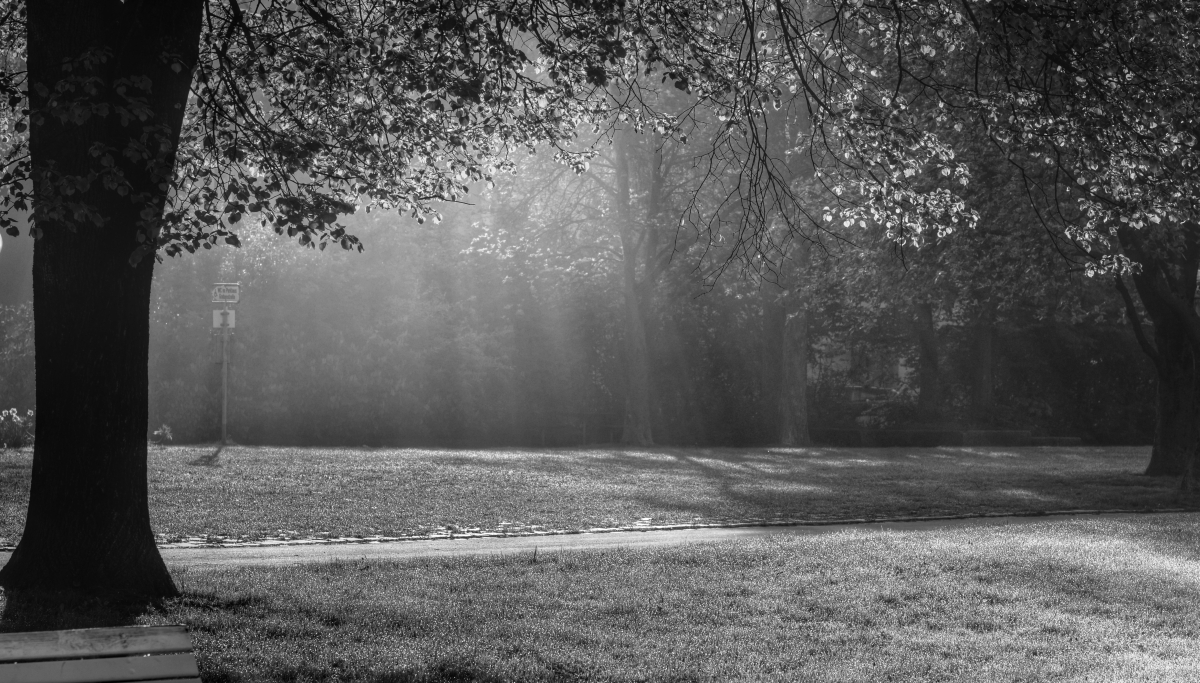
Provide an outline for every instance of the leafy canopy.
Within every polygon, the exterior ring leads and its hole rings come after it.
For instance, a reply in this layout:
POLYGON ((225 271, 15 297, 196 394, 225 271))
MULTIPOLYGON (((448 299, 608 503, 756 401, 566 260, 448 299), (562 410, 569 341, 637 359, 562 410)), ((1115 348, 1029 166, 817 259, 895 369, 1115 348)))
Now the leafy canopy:
MULTIPOLYGON (((155 86, 144 76, 106 81, 99 76, 112 51, 93 47, 64 61, 64 78, 55 84, 33 84, 47 105, 31 112, 24 70, 24 2, 9 0, 0 4, 5 50, 0 89, 5 100, 0 225, 15 233, 16 215, 34 208, 32 233, 43 216, 77 225, 105 225, 105 215, 74 200, 96 182, 146 208, 140 228, 145 254, 159 247, 171 255, 224 240, 236 244, 235 226, 252 213, 304 244, 354 248, 359 242, 336 223, 338 216, 364 207, 399 208, 424 221, 434 201, 459 201, 471 185, 513 167, 508 150, 547 143, 558 148, 562 159, 580 166, 588 153, 567 148, 580 124, 601 122, 618 109, 638 109, 635 101, 610 99, 606 86, 632 63, 654 64, 677 52, 685 60, 688 31, 715 2, 630 4, 601 0, 563 3, 510 1, 379 3, 350 0, 285 2, 205 2, 199 55, 177 150, 144 96, 155 86), (94 170, 85 177, 48 177, 35 201, 28 147, 28 124, 49 116, 82 124, 96 117, 115 117, 129 133, 123 146, 93 145, 94 170), (145 189, 130 180, 129 164, 150 170, 156 186, 145 189), (156 188, 169 194, 160 201, 154 196, 156 188)), ((162 57, 176 72, 187 66, 165 51, 162 57)), ((637 112, 640 121, 655 118, 653 112, 637 112)))
POLYGON ((143 252, 177 253, 225 240, 236 243, 235 227, 251 213, 308 245, 357 247, 336 218, 357 208, 396 207, 421 219, 434 213, 431 202, 461 200, 471 185, 513 168, 509 150, 549 143, 562 159, 582 169, 589 150, 571 143, 581 126, 604 126, 623 114, 636 126, 683 138, 687 116, 656 111, 638 99, 639 80, 652 76, 686 93, 723 125, 710 141, 727 162, 756 168, 742 201, 763 210, 740 212, 760 232, 769 228, 770 205, 795 203, 786 155, 807 155, 841 205, 819 217, 829 225, 882 225, 898 240, 975 224, 961 193, 971 177, 948 132, 964 126, 980 126, 1014 163, 1037 163, 1054 172, 1049 186, 1073 240, 1100 255, 1113 229, 1195 219, 1199 14, 1195 0, 936 0, 824 0, 577 0, 564 2, 493 0, 378 3, 355 0, 205 2, 200 50, 178 150, 172 149, 144 96, 155 85, 139 77, 107 82, 94 76, 109 55, 91 48, 67 60, 62 81, 35 85, 47 106, 30 113, 24 76, 24 2, 1 0, 0 5, 0 124, 0 226, 15 230, 16 215, 34 207, 27 142, 29 121, 48 115, 83 122, 92 117, 117 117, 130 133, 124 145, 92 148, 96 169, 86 177, 53 178, 37 199, 33 223, 42 217, 103 225, 106 218, 73 199, 97 181, 143 206, 143 252), (788 135, 783 158, 769 128, 772 110, 791 106, 808 120, 801 136, 788 135), (130 164, 150 169, 154 187, 130 184, 130 164))
MULTIPOLYGON (((1200 150, 1196 96, 1200 91, 1200 4, 1190 0, 977 0, 959 1, 898 0, 886 3, 850 0, 820 3, 774 3, 763 8, 745 4, 738 21, 755 29, 746 33, 744 77, 775 102, 793 92, 812 118, 812 129, 796 151, 814 155, 831 191, 847 199, 839 211, 823 215, 825 222, 873 222, 888 227, 898 239, 915 239, 930 227, 951 228, 976 219, 960 200, 971 171, 956 155, 955 135, 967 127, 980 128, 1053 208, 1052 217, 1082 249, 1099 259, 1093 268, 1112 268, 1120 259, 1110 251, 1110 237, 1124 225, 1136 229, 1195 220, 1200 150)), ((762 135, 764 117, 731 116, 731 120, 753 121, 762 135)))

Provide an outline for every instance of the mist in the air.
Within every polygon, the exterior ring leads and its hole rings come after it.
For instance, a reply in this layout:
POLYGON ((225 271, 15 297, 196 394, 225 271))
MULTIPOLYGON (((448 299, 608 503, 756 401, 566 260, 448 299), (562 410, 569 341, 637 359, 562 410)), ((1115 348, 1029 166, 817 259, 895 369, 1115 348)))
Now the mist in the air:
MULTIPOLYGON (((212 442, 220 438, 221 340, 212 323, 212 283, 240 282, 242 292, 229 345, 228 434, 235 443, 309 445, 569 446, 618 442, 711 445, 777 444, 784 432, 820 443, 855 445, 871 433, 977 429, 1020 430, 1099 443, 1146 442, 1154 426, 1153 370, 1139 351, 1113 292, 1097 281, 1062 274, 1049 254, 1042 269, 1027 267, 1037 252, 1008 264, 983 229, 934 254, 901 250, 868 234, 846 244, 776 239, 778 252, 739 262, 726 235, 706 234, 679 220, 690 198, 688 168, 663 162, 664 152, 635 141, 627 148, 629 197, 613 194, 615 166, 602 154, 582 176, 547 160, 533 161, 462 203, 440 206, 441 220, 418 220, 396 211, 360 212, 341 221, 366 244, 364 253, 306 248, 252 221, 240 230, 244 248, 216 247, 156 264, 151 319, 148 433, 168 425, 176 443, 212 442), (987 290, 955 283, 963 264, 983 267, 998 284, 987 290), (920 364, 937 365, 934 380, 921 384, 920 364), (676 184, 675 194, 651 191, 664 177, 676 184)), ((33 406, 32 239, 5 237, 0 261, 0 405, 25 409, 33 406)))

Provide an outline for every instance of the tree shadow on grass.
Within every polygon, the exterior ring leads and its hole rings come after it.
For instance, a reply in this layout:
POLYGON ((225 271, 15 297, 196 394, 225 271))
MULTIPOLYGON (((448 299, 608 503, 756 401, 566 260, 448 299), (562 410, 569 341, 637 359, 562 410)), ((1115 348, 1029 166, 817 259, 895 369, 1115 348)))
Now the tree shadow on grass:
MULTIPOLYGON (((493 666, 465 655, 450 655, 421 666, 382 671, 356 670, 353 666, 336 661, 330 666, 300 664, 273 669, 268 681, 327 680, 333 672, 348 679, 367 683, 506 683, 516 681, 527 683, 549 683, 596 680, 603 678, 601 671, 577 663, 553 661, 538 657, 540 666, 536 670, 499 671, 493 666)), ((232 683, 247 680, 238 672, 219 666, 204 672, 204 680, 213 683, 232 683)), ((690 683, 701 680, 697 675, 677 674, 653 679, 667 683, 690 683)))
POLYGON ((364 680, 374 683, 497 683, 511 679, 487 670, 485 666, 466 657, 448 657, 422 668, 408 668, 396 671, 375 673, 364 680))
MULTIPOLYGON (((461 658, 452 658, 425 668, 410 668, 388 672, 363 672, 350 680, 359 680, 365 683, 503 683, 514 679, 493 674, 471 661, 461 658)), ((300 664, 274 668, 267 681, 327 680, 330 675, 330 667, 315 665, 300 664)), ((204 671, 204 680, 211 683, 241 683, 248 680, 241 673, 221 666, 204 671)), ((571 679, 548 678, 540 679, 536 678, 527 680, 575 680, 571 679)), ((332 668, 339 671, 343 668, 335 664, 332 668)))
POLYGON ((790 480, 806 474, 809 468, 789 455, 774 453, 767 449, 698 448, 672 447, 628 448, 620 447, 597 450, 585 448, 542 453, 538 457, 527 459, 518 466, 502 459, 474 458, 466 456, 456 456, 443 459, 440 464, 468 467, 481 470, 492 469, 511 470, 555 476, 585 477, 601 471, 607 478, 616 475, 669 475, 685 477, 700 477, 716 482, 732 481, 756 477, 790 480))
POLYGON ((711 519, 741 516, 749 518, 834 519, 879 518, 976 514, 1025 514, 1057 510, 1094 509, 1150 510, 1200 508, 1200 495, 1181 493, 1174 482, 1149 479, 1137 475, 1106 472, 1083 472, 1070 477, 1032 472, 1027 476, 1000 476, 977 470, 930 478, 901 469, 872 472, 870 476, 848 476, 828 471, 754 473, 712 470, 703 473, 707 486, 697 490, 675 487, 639 490, 629 498, 641 508, 711 519))
MULTIPOLYGON (((787 447, 773 446, 742 448, 659 446, 648 447, 613 446, 601 448, 584 447, 542 452, 524 462, 520 468, 550 473, 615 469, 633 472, 694 473, 722 478, 752 474, 792 476, 802 473, 840 476, 855 470, 888 470, 922 472, 931 469, 970 466, 1000 471, 1026 469, 1035 470, 1030 461, 1045 462, 1046 456, 1039 453, 985 453, 965 450, 916 448, 787 447)), ((512 463, 505 460, 455 455, 444 459, 444 464, 512 469, 512 463)))
POLYGON ((124 601, 81 596, 73 593, 56 593, 13 591, 0 591, 0 632, 15 632, 61 630, 88 628, 126 626, 137 624, 138 618, 154 608, 144 601, 124 601))
MULTIPOLYGON (((1063 457, 1041 449, 889 448, 695 448, 666 446, 642 448, 619 447, 544 452, 521 462, 521 471, 551 476, 569 485, 575 478, 590 481, 605 495, 621 498, 651 516, 691 519, 762 518, 823 519, 876 518, 983 513, 1024 514, 1041 511, 1075 509, 1140 509, 1187 508, 1200 506, 1200 496, 1181 496, 1173 481, 1146 478, 1120 464, 1120 458, 1101 450, 1086 458, 1072 451, 1063 457)), ((503 459, 454 457, 451 463, 478 470, 514 467, 503 459)))
POLYGON ((219 443, 212 453, 201 455, 186 464, 192 466, 220 467, 219 457, 225 446, 219 443))
MULTIPOLYGON (((1008 596, 1039 594, 1053 597, 1045 608, 1048 622, 1060 615, 1111 621, 1115 625, 1134 628, 1130 622, 1139 621, 1160 631, 1158 636, 1196 638, 1195 605, 1200 603, 1200 577, 1194 570, 1199 556, 1195 546, 1200 530, 1190 519, 1159 522, 1155 526, 1176 527, 1173 531, 1148 533, 1147 525, 1100 519, 1064 522, 1014 533, 1030 542, 1007 547, 1006 552, 984 553, 978 558, 991 580, 975 581, 978 586, 1006 586, 1008 596)), ((964 529, 957 534, 960 539, 976 532, 964 529)))

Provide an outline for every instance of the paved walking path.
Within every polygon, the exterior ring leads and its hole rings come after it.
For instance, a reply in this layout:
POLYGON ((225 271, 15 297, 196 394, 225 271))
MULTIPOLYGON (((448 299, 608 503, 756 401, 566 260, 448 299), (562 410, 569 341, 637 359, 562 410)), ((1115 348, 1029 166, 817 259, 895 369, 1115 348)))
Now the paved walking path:
MULTIPOLYGON (((1104 512, 1019 516, 995 516, 955 519, 795 525, 743 526, 738 527, 578 533, 401 541, 294 545, 283 544, 249 547, 162 548, 161 555, 172 568, 263 566, 359 559, 392 560, 438 557, 515 554, 593 549, 667 547, 687 544, 780 536, 807 536, 855 530, 865 532, 912 532, 965 527, 1000 527, 1090 519, 1118 520, 1151 518, 1163 521, 1200 517, 1200 512, 1104 512)), ((12 552, 0 551, 0 568, 6 563, 12 552)))
POLYGON ((694 543, 782 536, 808 536, 853 530, 871 532, 911 532, 964 527, 998 527, 1088 519, 1116 519, 1151 518, 1164 520, 1199 516, 1193 513, 1132 513, 970 518, 966 519, 848 524, 777 526, 636 531, 528 536, 405 541, 377 543, 314 545, 284 545, 263 547, 163 549, 161 554, 170 567, 225 567, 263 565, 279 565, 340 560, 394 560, 437 557, 520 554, 593 549, 666 547, 694 543))

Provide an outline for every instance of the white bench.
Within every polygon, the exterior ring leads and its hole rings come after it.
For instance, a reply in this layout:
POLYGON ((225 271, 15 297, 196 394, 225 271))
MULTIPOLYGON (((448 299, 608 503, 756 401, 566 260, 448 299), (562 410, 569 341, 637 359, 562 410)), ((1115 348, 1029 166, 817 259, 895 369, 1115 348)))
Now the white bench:
POLYGON ((123 683, 128 682, 201 683, 189 635, 183 626, 161 627, 131 627, 12 633, 0 633, 0 683, 123 683))

